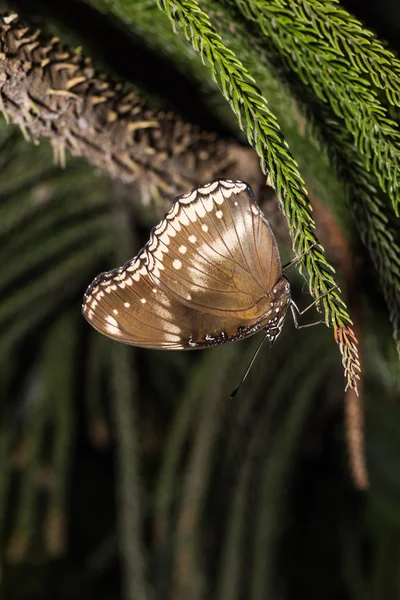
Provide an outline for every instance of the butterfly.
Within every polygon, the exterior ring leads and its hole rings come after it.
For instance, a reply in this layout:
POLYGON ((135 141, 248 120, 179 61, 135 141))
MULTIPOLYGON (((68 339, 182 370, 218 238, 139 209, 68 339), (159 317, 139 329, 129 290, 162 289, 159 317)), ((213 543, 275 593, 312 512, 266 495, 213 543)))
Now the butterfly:
POLYGON ((90 285, 85 294, 82 308, 84 317, 99 332, 117 341, 146 348, 172 350, 188 350, 203 349, 243 339, 263 330, 272 345, 281 332, 288 308, 291 304, 290 284, 283 275, 278 247, 270 225, 260 210, 249 186, 243 181, 218 179, 177 198, 161 222, 151 232, 149 240, 136 256, 120 267, 98 275, 90 285))

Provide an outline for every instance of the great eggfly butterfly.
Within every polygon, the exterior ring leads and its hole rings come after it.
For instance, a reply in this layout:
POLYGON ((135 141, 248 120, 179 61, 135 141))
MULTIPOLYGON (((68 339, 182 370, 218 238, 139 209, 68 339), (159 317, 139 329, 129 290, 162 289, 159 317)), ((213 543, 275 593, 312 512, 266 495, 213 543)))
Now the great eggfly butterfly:
POLYGON ((134 258, 118 268, 98 275, 87 289, 83 304, 83 314, 91 325, 101 333, 120 342, 147 348, 174 350, 202 349, 242 339, 263 330, 272 344, 280 333, 291 300, 289 283, 283 275, 277 244, 269 224, 260 210, 248 185, 244 182, 220 179, 196 188, 188 194, 178 197, 159 225, 152 230, 149 241, 134 258))

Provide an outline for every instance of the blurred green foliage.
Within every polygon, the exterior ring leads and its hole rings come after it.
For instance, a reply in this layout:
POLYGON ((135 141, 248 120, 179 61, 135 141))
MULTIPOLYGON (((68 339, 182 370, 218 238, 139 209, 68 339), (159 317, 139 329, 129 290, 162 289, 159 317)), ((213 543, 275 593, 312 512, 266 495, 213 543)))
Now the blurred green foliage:
MULTIPOLYGON (((162 353, 122 347, 91 330, 79 313, 83 292, 96 273, 129 259, 147 239, 149 226, 162 216, 158 205, 143 206, 136 192, 109 181, 79 161, 70 161, 65 171, 53 167, 50 148, 28 146, 19 132, 2 123, 0 138, 0 591, 7 600, 81 599, 96 600, 167 598, 191 600, 207 597, 224 600, 277 598, 356 599, 399 598, 400 534, 400 419, 398 362, 380 286, 345 200, 345 193, 303 114, 270 65, 254 62, 243 25, 238 20, 231 27, 225 13, 215 15, 234 50, 250 67, 279 121, 310 189, 337 220, 355 256, 361 314, 367 449, 371 488, 366 494, 354 490, 348 470, 343 422, 343 376, 337 349, 328 330, 322 326, 295 332, 290 323, 272 351, 264 349, 239 396, 233 402, 227 398, 258 343, 257 338, 202 353, 162 353)), ((172 33, 164 15, 150 2, 91 0, 92 9, 102 11, 138 42, 149 45, 193 84, 193 88, 224 124, 235 127, 230 113, 195 53, 172 33)), ((309 303, 298 276, 292 272, 293 294, 300 305, 309 303)), ((216 7, 206 0, 211 16, 216 7)), ((57 21, 60 32, 70 33, 57 21)), ((45 8, 39 18, 46 22, 45 8)))

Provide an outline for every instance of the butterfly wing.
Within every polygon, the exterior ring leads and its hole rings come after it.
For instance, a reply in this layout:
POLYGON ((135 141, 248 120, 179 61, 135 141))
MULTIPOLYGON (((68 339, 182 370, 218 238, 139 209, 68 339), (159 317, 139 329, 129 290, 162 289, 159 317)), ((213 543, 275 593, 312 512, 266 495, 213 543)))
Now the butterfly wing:
POLYGON ((197 310, 185 305, 171 297, 153 283, 149 275, 143 255, 139 256, 134 262, 127 267, 101 274, 95 279, 86 292, 83 307, 83 314, 91 325, 101 333, 113 339, 129 344, 147 348, 176 350, 181 349, 195 349, 204 348, 245 338, 255 333, 276 316, 273 307, 256 322, 227 314, 220 316, 197 310))
POLYGON ((260 299, 264 305, 266 293, 278 279, 281 273, 281 265, 277 245, 271 229, 258 207, 250 189, 243 181, 218 180, 206 186, 197 188, 190 193, 177 199, 169 213, 153 231, 145 251, 150 278, 169 295, 186 305, 222 316, 228 312, 236 314, 246 312, 249 318, 259 315, 260 299))
POLYGON ((242 182, 220 180, 196 189, 191 194, 178 198, 160 225, 153 230, 149 242, 136 257, 118 269, 99 275, 89 287, 85 295, 83 313, 92 326, 109 337, 130 344, 149 348, 186 349, 202 348, 247 337, 285 314, 289 295, 286 279, 280 278, 281 270, 278 250, 272 231, 256 205, 250 189, 242 182), (279 289, 278 295, 271 293, 276 281, 279 289))

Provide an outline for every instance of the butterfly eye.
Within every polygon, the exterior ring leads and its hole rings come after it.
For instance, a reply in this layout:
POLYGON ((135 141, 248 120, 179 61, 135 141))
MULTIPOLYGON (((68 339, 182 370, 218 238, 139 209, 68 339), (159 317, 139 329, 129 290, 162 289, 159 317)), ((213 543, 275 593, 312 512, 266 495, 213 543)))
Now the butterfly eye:
POLYGON ((248 185, 244 182, 220 179, 194 189, 189 193, 177 198, 163 220, 152 231, 148 242, 136 256, 121 267, 99 275, 88 288, 83 301, 83 314, 92 326, 105 335, 128 344, 157 349, 199 349, 240 340, 264 329, 271 342, 279 335, 290 303, 290 285, 283 276, 278 249, 272 230, 260 210, 248 185))

